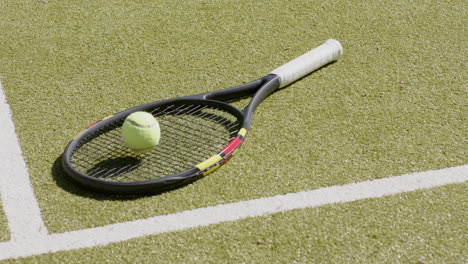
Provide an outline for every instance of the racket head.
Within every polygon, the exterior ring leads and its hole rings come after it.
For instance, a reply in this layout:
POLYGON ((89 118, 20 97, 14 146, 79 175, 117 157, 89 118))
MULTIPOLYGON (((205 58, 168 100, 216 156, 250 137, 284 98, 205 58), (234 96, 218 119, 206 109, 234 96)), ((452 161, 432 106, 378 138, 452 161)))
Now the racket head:
POLYGON ((320 46, 281 66, 266 76, 252 82, 214 92, 147 104, 124 111, 92 125, 68 144, 63 154, 62 161, 65 172, 79 182, 98 191, 104 191, 118 193, 133 193, 160 192, 184 185, 212 172, 225 163, 242 143, 250 126, 254 110, 271 93, 299 79, 321 67, 338 59, 344 53, 339 41, 330 39, 320 46), (159 122, 162 134, 160 143, 151 153, 140 155, 133 153, 124 145, 120 135, 120 129, 126 117, 136 111, 145 111, 153 114, 159 122), (249 104, 241 111, 223 101, 240 98, 248 95, 253 95, 249 104), (218 142, 212 139, 208 130, 212 124, 220 131, 218 142), (172 125, 182 118, 195 119, 191 121, 182 121, 177 127, 172 125), (197 128, 190 126, 195 123, 197 128), (189 110, 182 110, 187 106, 189 110), (191 128, 187 132, 186 127, 191 128))
POLYGON ((188 97, 161 101, 143 105, 121 112, 92 124, 75 138, 69 142, 62 156, 62 163, 65 172, 75 180, 96 191, 124 194, 139 194, 160 192, 172 189, 187 184, 212 172, 228 161, 233 153, 242 143, 247 131, 244 127, 244 112, 222 101, 206 99, 202 96, 188 97), (150 113, 158 120, 161 130, 161 141, 151 152, 140 154, 134 153, 124 145, 120 130, 126 117, 135 111, 145 111, 150 113))

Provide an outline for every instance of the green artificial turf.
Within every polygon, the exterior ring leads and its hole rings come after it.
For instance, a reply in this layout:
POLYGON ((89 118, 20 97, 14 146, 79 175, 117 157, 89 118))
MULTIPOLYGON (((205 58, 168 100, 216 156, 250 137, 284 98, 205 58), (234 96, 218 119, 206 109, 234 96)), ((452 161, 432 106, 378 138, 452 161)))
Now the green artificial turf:
POLYGON ((4 213, 3 212, 3 207, 0 203, 0 242, 2 241, 6 241, 10 239, 10 231, 8 226, 8 222, 4 213))
POLYGON ((407 2, 383 2, 351 4, 345 1, 310 2, 292 1, 285 7, 283 2, 219 2, 201 1, 178 3, 167 1, 109 3, 105 1, 63 2, 59 1, 6 1, 2 25, 5 30, 3 47, 2 82, 11 107, 33 184, 46 222, 51 232, 60 232, 211 205, 413 172, 465 164, 463 128, 466 75, 459 57, 463 49, 463 34, 453 34, 464 27, 456 3, 407 2), (59 165, 59 157, 66 143, 87 125, 101 118, 129 107, 154 100, 208 91, 245 82, 263 75, 285 62, 318 45, 329 37, 340 40, 346 52, 341 60, 273 95, 259 107, 246 143, 235 159, 215 174, 191 186, 158 196, 115 201, 115 197, 100 195, 84 191, 65 178, 59 165), (101 212, 94 216, 86 212, 101 212))
POLYGON ((27 263, 43 262, 52 263, 88 263, 92 262, 111 263, 286 263, 462 263, 466 260, 468 244, 465 222, 467 215, 466 184, 458 184, 371 200, 365 200, 349 203, 328 205, 323 207, 292 211, 209 226, 142 238, 96 248, 36 256, 16 261, 27 263))
MULTIPOLYGON (((468 163, 466 155, 467 78, 466 69, 466 9, 464 1, 280 1, 73 1, 3 0, 0 4, 0 77, 13 117, 34 190, 49 232, 56 233, 104 225, 219 204, 399 175, 407 173, 455 166, 468 163), (60 165, 60 156, 66 144, 86 126, 108 115, 145 102, 214 90, 242 83, 263 76, 278 66, 320 44, 328 38, 338 39, 344 47, 344 56, 338 61, 270 96, 258 109, 245 144, 230 162, 212 175, 183 188, 156 196, 138 197, 120 197, 93 193, 83 189, 65 177, 60 165)), ((303 216, 327 213, 330 219, 344 217, 340 209, 330 206, 280 215, 280 219, 301 222, 303 216)), ((244 245, 231 240, 219 246, 214 242, 204 247, 207 252, 212 245, 220 255, 224 247, 245 250, 244 245)), ((261 225, 266 218, 244 220, 240 226, 261 225)), ((172 234, 161 235, 161 244, 173 243, 172 234)), ((152 243, 158 236, 136 240, 132 243, 152 243)), ((433 243, 437 250, 450 251, 449 245, 433 243)), ((341 229, 340 223, 331 223, 327 230, 341 229)), ((364 240, 361 247, 371 247, 372 242, 364 240)), ((0 238, 8 239, 8 233, 2 229, 0 238)), ((421 217, 430 218, 430 212, 421 212, 421 217)), ((124 243, 109 249, 118 251, 124 243)), ((420 218, 413 225, 426 223, 420 218)), ((415 210, 420 200, 413 200, 415 210)), ((238 224, 225 225, 226 230, 238 224)), ((451 206, 459 205, 441 200, 451 206)), ((305 226, 315 228, 309 221, 305 226)), ((222 239, 220 229, 217 239, 222 239)))

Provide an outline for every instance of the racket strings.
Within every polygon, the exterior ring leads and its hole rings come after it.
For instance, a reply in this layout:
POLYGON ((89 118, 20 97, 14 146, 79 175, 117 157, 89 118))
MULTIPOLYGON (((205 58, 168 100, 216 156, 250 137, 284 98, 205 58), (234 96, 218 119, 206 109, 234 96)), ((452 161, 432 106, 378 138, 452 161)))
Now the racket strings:
POLYGON ((216 154, 234 138, 240 128, 240 122, 236 116, 218 107, 204 104, 174 104, 155 108, 151 112, 159 122, 161 130, 161 139, 159 144, 150 152, 143 154, 135 154, 124 145, 120 130, 124 120, 119 120, 84 138, 72 155, 71 160, 72 166, 81 173, 94 178, 109 181, 120 182, 141 181, 160 178, 169 175, 178 173, 191 168, 216 154))
MULTIPOLYGON (((166 139, 162 140, 170 142, 167 144, 163 144, 160 146, 168 151, 177 151, 176 146, 169 143, 178 141, 178 145, 184 144, 193 146, 190 154, 197 156, 203 156, 200 151, 201 150, 208 147, 204 142, 211 142, 212 144, 216 144, 216 142, 223 143, 225 142, 225 131, 220 130, 220 125, 228 129, 228 131, 233 131, 236 125, 227 119, 222 122, 218 122, 220 119, 215 119, 213 113, 209 119, 209 114, 204 113, 196 115, 199 118, 204 118, 212 122, 207 122, 203 128, 195 126, 193 123, 194 120, 190 120, 187 115, 180 115, 161 120, 161 126, 162 134, 168 135, 166 139), (216 123, 216 127, 212 125, 216 123), (207 131, 207 129, 211 129, 211 131, 207 131), (229 122, 229 126, 227 122, 229 122)), ((188 112, 188 114, 194 114, 193 110, 188 112)), ((206 107, 202 108, 206 110, 206 107)))
MULTIPOLYGON (((209 109, 208 106, 196 105, 190 105, 192 106, 181 108, 176 108, 172 111, 168 112, 164 111, 158 112, 152 111, 152 113, 156 118, 162 113, 166 115, 170 114, 179 118, 183 119, 187 122, 176 122, 180 119, 174 119, 174 126, 178 125, 188 127, 195 132, 193 135, 199 136, 200 135, 208 137, 216 137, 216 135, 220 133, 224 133, 224 131, 220 130, 220 125, 226 126, 227 130, 231 130, 238 124, 230 122, 230 120, 218 115, 215 113, 210 113, 209 111, 201 112, 201 110, 209 109), (195 115, 195 113, 198 118, 202 118, 213 122, 209 122, 205 123, 209 126, 205 126, 198 128, 193 125, 192 120, 188 119, 187 117, 195 115), (209 130, 215 133, 210 133, 210 131, 207 133, 204 131, 209 130), (215 126, 212 124, 218 124, 215 126)), ((166 126, 169 128, 173 127, 173 126, 166 126)), ((190 130, 186 131, 189 132, 190 130)))

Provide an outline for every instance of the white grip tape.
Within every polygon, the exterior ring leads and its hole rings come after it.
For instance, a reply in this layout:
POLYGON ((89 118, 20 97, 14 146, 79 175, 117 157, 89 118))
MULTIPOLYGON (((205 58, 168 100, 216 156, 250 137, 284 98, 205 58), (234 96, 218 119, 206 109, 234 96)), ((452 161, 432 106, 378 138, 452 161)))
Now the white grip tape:
POLYGON ((327 64, 338 59, 343 53, 343 49, 339 41, 333 39, 329 39, 321 45, 283 65, 272 71, 271 73, 279 76, 280 80, 280 88, 284 87, 327 64))

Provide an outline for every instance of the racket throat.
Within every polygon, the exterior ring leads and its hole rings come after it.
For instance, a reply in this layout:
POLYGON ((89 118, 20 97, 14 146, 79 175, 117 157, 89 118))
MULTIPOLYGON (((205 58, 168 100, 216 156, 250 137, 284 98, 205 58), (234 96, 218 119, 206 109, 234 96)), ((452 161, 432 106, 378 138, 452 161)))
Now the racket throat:
POLYGON ((244 84, 236 86, 205 94, 203 99, 208 99, 221 101, 226 102, 237 99, 240 99, 246 97, 250 97, 254 95, 258 91, 267 83, 272 79, 275 75, 270 74, 270 75, 264 77, 244 84))
POLYGON ((244 115, 244 123, 243 127, 249 128, 254 112, 260 103, 264 101, 268 96, 277 90, 280 86, 280 80, 278 76, 273 74, 269 74, 263 78, 264 82, 262 86, 254 96, 250 102, 242 111, 244 115))

